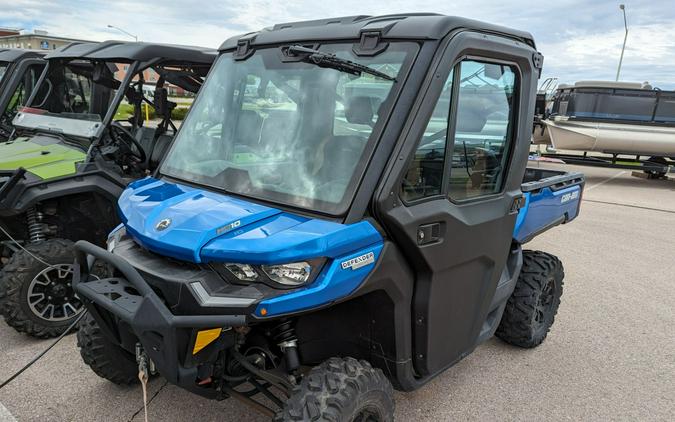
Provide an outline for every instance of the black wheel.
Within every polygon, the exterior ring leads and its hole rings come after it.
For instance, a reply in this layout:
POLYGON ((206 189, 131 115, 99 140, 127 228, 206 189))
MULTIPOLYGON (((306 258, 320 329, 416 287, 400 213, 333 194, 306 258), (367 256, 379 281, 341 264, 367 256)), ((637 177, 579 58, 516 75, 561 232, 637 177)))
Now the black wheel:
POLYGON ((78 298, 71 286, 73 262, 75 257, 71 240, 54 239, 29 245, 13 254, 0 273, 0 310, 7 323, 18 331, 40 338, 59 336, 78 316, 84 309, 83 303, 78 298))
POLYGON ((80 349, 80 353, 83 360, 97 375, 119 385, 131 385, 138 382, 138 366, 135 360, 135 356, 125 350, 118 345, 113 343, 105 337, 94 318, 90 314, 86 314, 79 324, 79 328, 77 334, 77 344, 80 349))
POLYGON ((558 258, 550 254, 539 251, 523 251, 523 266, 515 287, 514 291, 508 300, 499 326, 496 332, 496 336, 513 345, 525 348, 533 348, 542 343, 554 322, 555 316, 559 307, 562 294, 564 273, 563 266, 558 258))
POLYGON ((651 157, 647 160, 650 164, 655 165, 663 166, 663 170, 645 170, 644 172, 648 174, 653 178, 661 178, 667 175, 668 161, 663 157, 659 157, 653 156, 655 157, 651 157))
POLYGON ((379 369, 375 369, 367 362, 349 358, 331 358, 310 371, 302 380, 286 403, 284 408, 275 417, 276 422, 297 421, 374 422, 393 421, 394 408, 393 389, 389 381, 379 369))

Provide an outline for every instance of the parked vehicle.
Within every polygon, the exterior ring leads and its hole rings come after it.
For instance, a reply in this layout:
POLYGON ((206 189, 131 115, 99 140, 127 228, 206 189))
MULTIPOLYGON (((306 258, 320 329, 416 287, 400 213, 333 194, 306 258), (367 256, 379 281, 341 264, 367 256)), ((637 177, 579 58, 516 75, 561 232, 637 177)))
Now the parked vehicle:
POLYGON ((675 108, 673 104, 675 97, 675 91, 665 91, 653 88, 647 84, 625 82, 581 81, 571 86, 565 85, 559 86, 553 102, 551 112, 544 121, 550 134, 552 144, 556 149, 591 151, 606 153, 635 154, 644 156, 675 157, 675 108))
POLYGON ((226 41, 212 70, 167 155, 152 176, 130 184, 117 202, 122 223, 109 236, 107 250, 84 241, 78 242, 75 289, 89 311, 78 330, 78 343, 84 361, 95 373, 115 383, 130 384, 155 372, 188 391, 213 399, 234 397, 278 420, 390 421, 394 410, 393 389, 415 391, 494 335, 520 347, 535 347, 544 340, 554 320, 562 295, 563 265, 554 255, 522 249, 522 244, 540 232, 578 216, 584 176, 535 170, 526 172, 537 83, 542 59, 528 33, 455 17, 417 14, 372 17, 350 17, 284 24, 226 41), (112 266, 112 277, 90 277, 92 258, 112 266))
POLYGON ((26 106, 19 111, 13 121, 17 133, 11 140, 0 145, 0 252, 2 271, 0 278, 0 309, 7 323, 19 331, 38 337, 56 336, 68 327, 85 307, 71 288, 73 255, 73 242, 82 239, 104 245, 107 233, 119 223, 115 210, 115 202, 128 183, 145 175, 154 169, 171 141, 176 129, 170 118, 174 103, 167 101, 165 83, 170 83, 196 93, 216 55, 215 51, 198 48, 156 44, 109 41, 101 43, 74 43, 46 55, 47 66, 26 106), (152 104, 161 122, 154 127, 143 122, 142 103, 152 104), (142 95, 147 76, 152 69, 157 76, 155 95, 151 101, 142 95), (115 118, 115 112, 124 99, 135 107, 133 115, 126 121, 115 118))
POLYGON ((38 79, 45 67, 45 63, 42 58, 45 53, 40 51, 16 49, 0 49, 0 142, 6 141, 11 135, 13 131, 12 120, 19 109, 26 101, 35 87, 38 79))
POLYGON ((675 91, 666 91, 652 88, 648 83, 593 81, 581 81, 571 85, 559 85, 549 112, 540 123, 544 129, 539 129, 541 143, 550 143, 555 149, 584 151, 584 157, 571 155, 559 156, 569 163, 640 169, 657 177, 664 176, 675 163, 675 91), (587 156, 588 151, 596 153, 592 157, 587 156), (611 158, 604 156, 596 154, 609 154, 611 158))

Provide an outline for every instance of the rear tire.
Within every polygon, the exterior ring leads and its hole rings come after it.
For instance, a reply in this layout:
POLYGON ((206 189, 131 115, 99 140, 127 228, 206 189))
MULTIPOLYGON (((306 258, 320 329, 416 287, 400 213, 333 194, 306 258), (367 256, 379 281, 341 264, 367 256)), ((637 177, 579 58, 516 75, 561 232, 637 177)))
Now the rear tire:
POLYGON ((80 323, 77 335, 77 344, 80 349, 80 353, 83 360, 97 375, 114 383, 120 385, 132 385, 138 383, 138 366, 133 355, 109 340, 102 332, 98 324, 90 314, 86 314, 80 323))
POLYGON ((349 358, 331 358, 310 371, 302 380, 286 403, 284 408, 275 417, 275 422, 307 421, 363 422, 386 422, 393 421, 394 410, 393 387, 380 369, 375 369, 367 362, 349 358))
POLYGON ((543 342, 553 323, 559 306, 563 290, 564 269, 560 259, 543 251, 523 251, 523 265, 513 293, 508 300, 499 326, 495 335, 510 344, 525 348, 534 348, 543 342))
POLYGON ((14 253, 0 272, 0 312, 4 317, 6 322, 17 331, 39 338, 57 337, 69 327, 84 309, 82 302, 76 296, 70 284, 72 279, 72 267, 75 257, 72 241, 62 239, 53 239, 42 242, 28 245, 23 249, 14 253), (45 262, 54 266, 48 267, 45 262))

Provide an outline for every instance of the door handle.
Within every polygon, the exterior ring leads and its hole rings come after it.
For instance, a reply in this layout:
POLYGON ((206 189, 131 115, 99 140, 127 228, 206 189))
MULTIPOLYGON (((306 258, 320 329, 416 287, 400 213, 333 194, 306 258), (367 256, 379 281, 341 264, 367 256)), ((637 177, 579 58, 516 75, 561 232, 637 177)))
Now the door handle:
POLYGON ((509 214, 513 214, 518 213, 520 209, 524 207, 526 203, 526 199, 524 195, 520 195, 520 196, 514 198, 514 199, 510 208, 509 213, 509 214))
POLYGON ((441 223, 432 223, 419 226, 417 233, 417 241, 418 245, 427 245, 427 244, 439 242, 441 238, 441 223))

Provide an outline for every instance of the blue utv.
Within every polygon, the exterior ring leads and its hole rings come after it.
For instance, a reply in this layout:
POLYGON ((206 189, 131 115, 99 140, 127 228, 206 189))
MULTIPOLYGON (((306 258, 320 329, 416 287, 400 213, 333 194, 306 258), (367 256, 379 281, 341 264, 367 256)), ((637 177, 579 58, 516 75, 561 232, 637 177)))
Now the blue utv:
POLYGON ((78 341, 84 361, 99 375, 115 383, 134 383, 138 373, 156 373, 186 390, 211 399, 236 398, 277 420, 391 421, 394 413, 393 389, 415 391, 494 335, 519 347, 533 348, 543 341, 553 323, 562 295, 563 266, 553 254, 522 250, 522 245, 540 232, 577 217, 584 180, 582 175, 527 167, 537 79, 543 62, 530 34, 462 18, 423 14, 371 17, 351 17, 283 24, 227 40, 192 108, 157 171, 127 187, 117 203, 122 224, 109 235, 107 250, 79 241, 74 287, 89 311, 79 327, 78 341), (109 263, 107 278, 88 275, 94 259, 109 263))

